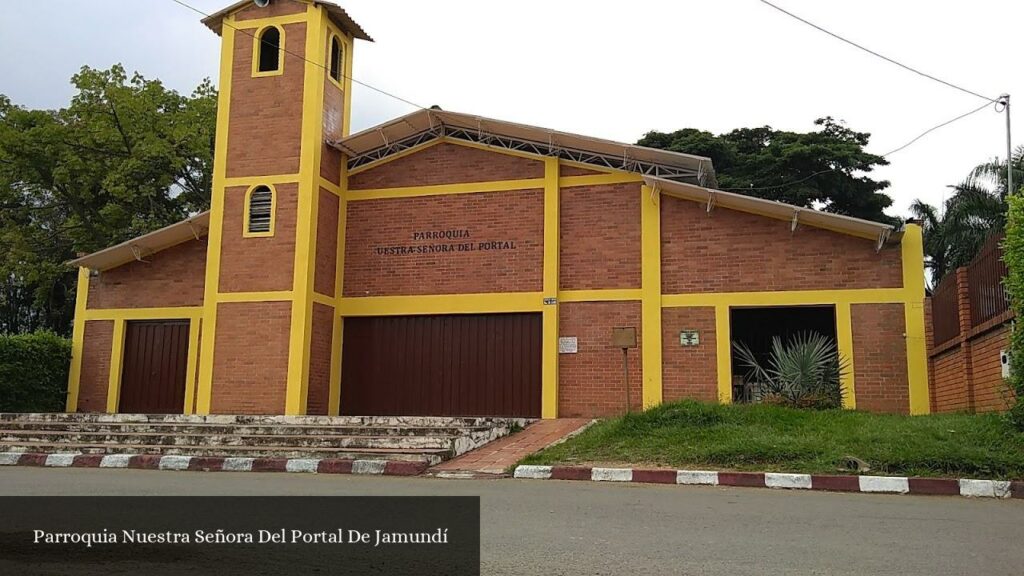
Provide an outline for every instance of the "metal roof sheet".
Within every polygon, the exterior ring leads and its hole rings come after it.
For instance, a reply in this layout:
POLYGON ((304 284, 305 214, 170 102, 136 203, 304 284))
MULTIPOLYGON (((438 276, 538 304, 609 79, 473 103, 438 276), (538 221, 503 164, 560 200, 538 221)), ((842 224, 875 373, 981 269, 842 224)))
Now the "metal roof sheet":
POLYGON ((206 235, 209 227, 210 212, 206 211, 179 222, 68 262, 68 266, 83 267, 95 270, 107 270, 147 256, 190 240, 194 240, 206 235))
MULTIPOLYGON (((352 20, 345 10, 333 2, 321 1, 315 1, 314 4, 324 6, 332 20, 339 28, 356 38, 372 42, 372 38, 365 32, 359 24, 352 20)), ((228 15, 252 3, 252 0, 241 0, 202 19, 202 23, 219 35, 221 31, 223 19, 228 15)))

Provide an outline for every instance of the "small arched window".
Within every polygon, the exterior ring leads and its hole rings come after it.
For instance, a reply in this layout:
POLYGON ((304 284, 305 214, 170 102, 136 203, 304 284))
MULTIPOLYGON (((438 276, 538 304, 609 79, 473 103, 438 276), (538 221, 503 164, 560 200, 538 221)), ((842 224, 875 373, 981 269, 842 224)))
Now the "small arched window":
POLYGON ((273 73, 281 70, 282 34, 281 30, 275 26, 268 26, 261 31, 257 36, 258 43, 256 60, 258 73, 273 73))
POLYGON ((274 221, 275 193, 269 186, 261 185, 251 189, 246 197, 245 216, 245 236, 273 236, 274 221))
POLYGON ((343 44, 337 36, 332 36, 330 49, 329 72, 331 78, 340 84, 343 75, 344 59, 343 44))

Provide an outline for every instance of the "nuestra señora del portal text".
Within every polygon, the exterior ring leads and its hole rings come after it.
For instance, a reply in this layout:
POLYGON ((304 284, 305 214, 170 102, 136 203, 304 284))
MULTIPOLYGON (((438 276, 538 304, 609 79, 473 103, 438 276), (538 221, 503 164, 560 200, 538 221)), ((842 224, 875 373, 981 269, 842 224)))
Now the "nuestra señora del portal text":
POLYGON ((441 230, 417 231, 411 233, 409 242, 405 244, 386 245, 373 247, 374 252, 380 256, 391 256, 420 255, 446 253, 464 253, 486 251, 504 251, 517 249, 517 241, 505 239, 476 239, 469 229, 443 229, 441 230))

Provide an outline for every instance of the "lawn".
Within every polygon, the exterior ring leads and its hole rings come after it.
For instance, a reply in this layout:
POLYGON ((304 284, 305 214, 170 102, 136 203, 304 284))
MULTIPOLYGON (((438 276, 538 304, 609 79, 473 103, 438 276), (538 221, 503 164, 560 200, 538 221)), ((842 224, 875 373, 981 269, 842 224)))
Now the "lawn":
POLYGON ((599 422, 573 439, 525 458, 523 464, 591 465, 596 464, 703 469, 770 471, 806 473, 856 473, 843 463, 851 456, 861 459, 872 469, 867 474, 1012 479, 1024 479, 1024 433, 1017 432, 998 415, 949 414, 921 416, 905 416, 837 410, 822 411, 800 410, 763 405, 720 405, 687 401, 663 405, 644 412, 599 422))

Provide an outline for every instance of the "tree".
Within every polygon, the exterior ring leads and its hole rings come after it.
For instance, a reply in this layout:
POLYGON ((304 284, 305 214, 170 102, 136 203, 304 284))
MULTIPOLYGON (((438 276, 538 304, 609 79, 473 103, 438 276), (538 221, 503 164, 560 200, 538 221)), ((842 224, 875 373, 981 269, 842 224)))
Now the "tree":
POLYGON ((891 198, 882 192, 890 182, 873 180, 863 174, 888 163, 885 158, 863 151, 871 135, 867 133, 856 132, 830 117, 815 120, 819 130, 805 133, 781 131, 768 127, 742 128, 716 136, 708 132, 688 128, 669 133, 650 132, 638 141, 639 145, 710 157, 714 164, 720 188, 783 202, 876 221, 891 223, 895 220, 883 213, 892 203, 891 198))
MULTIPOLYGON (((944 276, 971 262, 991 235, 1000 233, 1005 229, 1008 205, 1006 161, 997 158, 976 166, 961 183, 949 186, 954 192, 945 202, 942 217, 938 215, 936 208, 917 199, 910 208, 915 217, 923 221, 924 243, 927 267, 932 271, 932 285, 937 285, 944 276)), ((1013 153, 1014 179, 1024 175, 1024 147, 1018 147, 1013 153)))
POLYGON ((46 328, 65 334, 69 331, 76 274, 64 264, 79 253, 94 251, 169 224, 209 207, 216 109, 216 91, 207 79, 189 96, 183 96, 137 74, 129 77, 119 64, 105 71, 85 67, 71 79, 78 91, 67 108, 56 110, 27 110, 0 94, 0 332, 14 333, 46 328))

